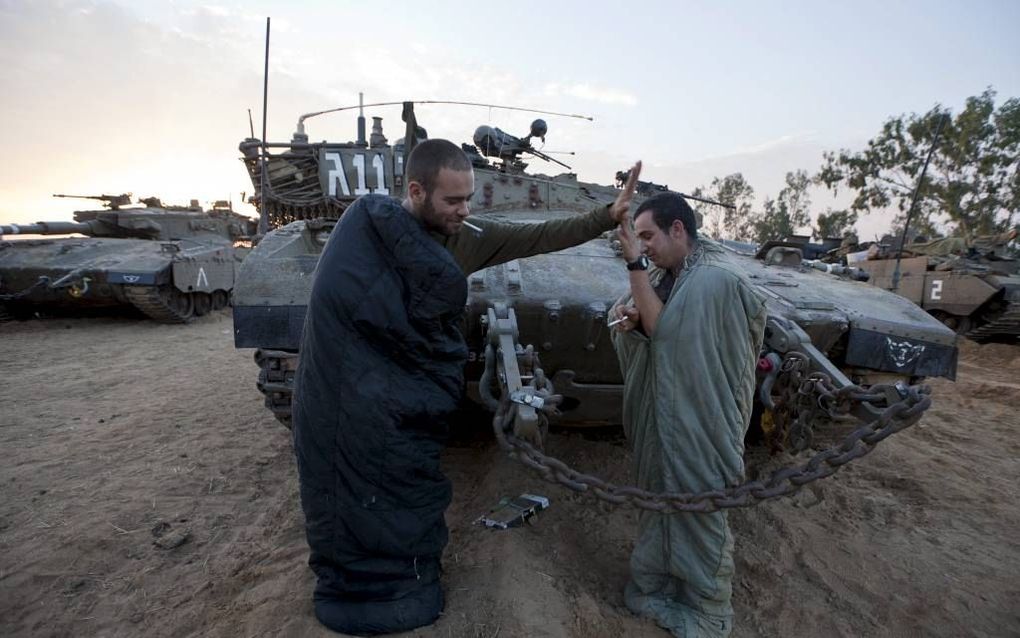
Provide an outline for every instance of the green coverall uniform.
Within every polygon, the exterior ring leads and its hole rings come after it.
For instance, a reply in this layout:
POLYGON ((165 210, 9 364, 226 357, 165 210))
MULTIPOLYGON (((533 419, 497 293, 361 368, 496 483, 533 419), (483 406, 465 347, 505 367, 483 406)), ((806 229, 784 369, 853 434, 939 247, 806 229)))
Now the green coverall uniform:
MULTIPOLYGON (((766 313, 762 297, 728 258, 723 247, 701 238, 671 287, 653 334, 648 337, 637 330, 612 333, 624 378, 624 427, 632 447, 637 486, 655 492, 699 492, 738 484, 743 478, 743 439, 751 416, 757 360, 762 343, 766 313)), ((724 512, 663 514, 643 510, 639 519, 639 533, 631 558, 631 579, 625 591, 625 602, 634 613, 651 618, 678 637, 727 636, 732 628, 733 539, 724 512)), ((650 274, 654 286, 669 274, 655 269, 650 274)))

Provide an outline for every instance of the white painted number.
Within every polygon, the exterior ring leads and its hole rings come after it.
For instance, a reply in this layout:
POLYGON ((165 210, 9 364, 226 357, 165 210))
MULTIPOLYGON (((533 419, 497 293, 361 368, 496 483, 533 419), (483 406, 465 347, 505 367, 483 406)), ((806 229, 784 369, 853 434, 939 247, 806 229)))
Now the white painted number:
POLYGON ((390 191, 385 187, 384 168, 384 162, 381 154, 375 154, 372 163, 376 171, 377 186, 375 193, 384 195, 388 195, 390 191))
POLYGON ((336 185, 339 180, 341 186, 342 194, 349 197, 350 191, 341 159, 340 153, 325 153, 325 161, 333 163, 333 169, 328 172, 328 195, 331 197, 336 197, 336 185))
POLYGON ((353 157, 352 163, 357 171, 358 186, 353 193, 358 196, 366 194, 370 192, 366 185, 365 168, 365 156, 362 154, 358 154, 353 157))
MULTIPOLYGON (((389 191, 385 184, 385 164, 382 154, 375 154, 372 159, 372 167, 375 171, 376 186, 373 190, 367 186, 366 173, 366 158, 364 154, 353 154, 349 160, 356 173, 356 187, 353 192, 354 197, 372 193, 388 195, 389 191)), ((339 153, 325 153, 325 161, 330 163, 333 167, 327 173, 328 185, 327 189, 329 197, 337 197, 337 192, 336 184, 339 183, 342 195, 350 198, 351 192, 343 163, 344 156, 339 153)))
POLYGON ((930 295, 931 300, 941 300, 942 291, 943 285, 943 280, 933 280, 930 295))

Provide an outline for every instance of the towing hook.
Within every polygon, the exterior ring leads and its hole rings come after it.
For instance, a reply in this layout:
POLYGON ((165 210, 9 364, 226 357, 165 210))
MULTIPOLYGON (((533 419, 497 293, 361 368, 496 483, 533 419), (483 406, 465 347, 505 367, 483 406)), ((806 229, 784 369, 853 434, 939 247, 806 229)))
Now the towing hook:
POLYGON ((79 281, 71 284, 68 291, 71 296, 75 298, 82 298, 89 290, 89 282, 92 279, 88 277, 82 277, 79 281))
POLYGON ((81 270, 74 270, 48 285, 49 289, 69 288, 69 293, 72 297, 79 298, 85 295, 88 291, 91 278, 87 277, 81 277, 81 270))

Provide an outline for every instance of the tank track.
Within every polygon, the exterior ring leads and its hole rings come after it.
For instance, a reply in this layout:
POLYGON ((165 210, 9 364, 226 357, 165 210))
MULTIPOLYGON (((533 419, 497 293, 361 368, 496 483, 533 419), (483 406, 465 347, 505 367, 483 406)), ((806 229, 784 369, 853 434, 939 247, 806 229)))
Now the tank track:
POLYGON ((996 337, 1007 336, 1020 336, 1020 302, 1014 301, 1009 303, 1004 312, 1000 314, 993 320, 967 332, 966 337, 978 342, 986 341, 996 337))
POLYGON ((277 420, 290 430, 292 423, 292 401, 294 382, 294 377, 297 367, 299 353, 283 351, 257 349, 254 356, 256 364, 260 367, 260 371, 257 384, 258 390, 264 394, 266 407, 273 413, 277 420))
POLYGON ((194 318, 193 307, 187 312, 175 307, 168 301, 174 292, 166 288, 147 286, 124 286, 124 294, 133 306, 152 319, 161 323, 175 324, 188 323, 194 318))

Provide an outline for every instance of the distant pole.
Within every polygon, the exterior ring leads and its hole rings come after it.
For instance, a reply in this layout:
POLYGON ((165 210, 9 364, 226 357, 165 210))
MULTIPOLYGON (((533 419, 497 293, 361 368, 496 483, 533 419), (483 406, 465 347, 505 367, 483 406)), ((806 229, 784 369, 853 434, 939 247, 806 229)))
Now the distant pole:
POLYGON ((264 76, 263 111, 262 128, 261 151, 260 158, 261 162, 259 204, 260 202, 260 215, 258 227, 258 235, 265 235, 268 231, 268 212, 266 206, 266 174, 267 152, 266 148, 267 122, 268 76, 269 49, 270 37, 270 17, 266 19, 266 34, 264 76))
POLYGON ((900 263, 903 250, 906 244, 907 235, 910 223, 923 183, 928 166, 936 148, 944 125, 949 118, 949 113, 943 114, 938 123, 929 152, 927 156, 917 183, 914 190, 910 207, 905 222, 900 243, 900 248, 897 252, 897 256, 896 263, 892 279, 892 286, 891 291, 897 291, 901 275, 900 268, 900 263))

